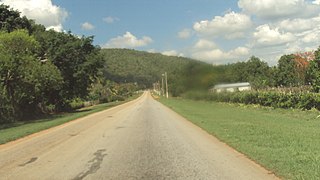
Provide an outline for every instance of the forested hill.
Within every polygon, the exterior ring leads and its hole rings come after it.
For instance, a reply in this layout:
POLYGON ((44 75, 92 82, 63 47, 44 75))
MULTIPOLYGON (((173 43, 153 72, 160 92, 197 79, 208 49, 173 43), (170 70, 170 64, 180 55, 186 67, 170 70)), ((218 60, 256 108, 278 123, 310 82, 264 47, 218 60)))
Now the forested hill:
POLYGON ((215 84, 222 83, 249 82, 256 89, 263 89, 271 87, 297 87, 311 84, 313 91, 320 92, 319 79, 319 66, 320 48, 313 53, 302 53, 288 55, 284 55, 279 59, 277 67, 269 67, 267 63, 254 56, 250 57, 247 61, 240 61, 236 63, 214 66, 203 62, 181 57, 167 56, 157 53, 151 53, 125 49, 102 49, 101 52, 104 59, 105 66, 103 70, 105 79, 111 80, 119 83, 128 82, 137 82, 140 88, 147 88, 152 87, 152 83, 161 81, 161 76, 164 72, 168 72, 169 93, 174 96, 178 96, 185 92, 192 90, 207 90, 215 84))
POLYGON ((166 56, 159 53, 151 53, 140 51, 125 49, 102 49, 101 52, 105 60, 104 74, 106 78, 119 83, 126 82, 136 82, 140 85, 147 87, 152 87, 152 83, 156 82, 161 81, 161 76, 164 72, 168 72, 168 80, 173 89, 179 91, 178 85, 181 88, 185 88, 186 78, 192 75, 192 69, 195 69, 197 67, 205 67, 209 68, 212 67, 211 65, 198 61, 187 58, 182 57, 170 56, 166 56))

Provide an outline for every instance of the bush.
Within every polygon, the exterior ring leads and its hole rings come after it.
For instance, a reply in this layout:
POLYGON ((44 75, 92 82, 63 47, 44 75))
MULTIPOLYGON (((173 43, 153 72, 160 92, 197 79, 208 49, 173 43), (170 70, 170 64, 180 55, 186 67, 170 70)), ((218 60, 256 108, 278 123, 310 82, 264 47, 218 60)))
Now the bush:
POLYGON ((286 92, 278 91, 280 92, 274 91, 249 91, 239 92, 229 93, 231 92, 215 93, 201 92, 197 92, 188 92, 183 95, 184 99, 185 98, 196 100, 202 100, 222 102, 235 103, 251 104, 255 104, 277 108, 294 108, 306 110, 309 110, 314 108, 320 110, 320 93, 300 92, 286 92))
POLYGON ((75 99, 70 100, 69 105, 72 111, 73 110, 74 110, 84 107, 84 101, 83 100, 79 98, 75 98, 75 99))

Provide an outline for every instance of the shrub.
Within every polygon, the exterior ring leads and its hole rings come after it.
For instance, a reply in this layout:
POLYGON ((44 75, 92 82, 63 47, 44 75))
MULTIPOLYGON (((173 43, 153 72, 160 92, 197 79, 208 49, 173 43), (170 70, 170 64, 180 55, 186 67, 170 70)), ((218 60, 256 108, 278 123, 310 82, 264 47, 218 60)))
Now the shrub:
POLYGON ((82 99, 78 98, 75 98, 69 101, 69 105, 72 111, 73 110, 78 109, 84 107, 84 101, 82 99))
POLYGON ((302 92, 295 92, 287 91, 289 92, 281 91, 252 91, 236 92, 232 93, 228 92, 218 93, 199 92, 192 91, 194 92, 188 92, 183 95, 184 99, 185 98, 196 100, 202 100, 222 102, 235 103, 251 104, 255 104, 277 108, 296 108, 305 110, 309 110, 314 108, 320 110, 320 93, 302 92))

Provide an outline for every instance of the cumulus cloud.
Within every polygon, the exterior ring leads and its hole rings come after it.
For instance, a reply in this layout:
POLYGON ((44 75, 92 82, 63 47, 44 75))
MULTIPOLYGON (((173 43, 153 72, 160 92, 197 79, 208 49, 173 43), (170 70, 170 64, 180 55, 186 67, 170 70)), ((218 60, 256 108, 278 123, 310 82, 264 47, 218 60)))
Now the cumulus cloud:
POLYGON ((53 29, 57 31, 62 31, 63 29, 63 23, 68 16, 68 12, 64 9, 60 7, 53 4, 51 0, 0 0, 0 4, 2 3, 8 5, 14 9, 16 9, 21 12, 22 15, 26 16, 30 19, 34 19, 37 23, 42 24, 48 29, 53 29))
POLYGON ((238 5, 242 12, 234 12, 230 10, 226 11, 224 16, 216 16, 211 20, 200 20, 193 24, 193 31, 196 35, 197 41, 184 52, 191 57, 210 63, 222 63, 234 62, 240 60, 244 60, 251 55, 255 55, 272 64, 276 64, 279 57, 285 54, 307 51, 316 49, 319 45, 320 39, 320 0, 238 0, 238 5))
POLYGON ((200 39, 200 40, 196 42, 192 49, 192 53, 191 56, 196 59, 209 63, 214 64, 220 64, 232 62, 241 60, 248 57, 250 53, 250 50, 246 47, 238 47, 229 51, 225 51, 219 48, 214 42, 204 39, 200 39))
POLYGON ((182 39, 187 39, 192 35, 192 31, 189 29, 183 29, 182 31, 178 32, 178 37, 182 39))
POLYGON ((120 19, 116 17, 113 17, 109 16, 104 18, 103 17, 103 21, 109 24, 111 24, 115 22, 115 21, 119 21, 120 19))
POLYGON ((278 28, 271 29, 269 25, 265 24, 266 25, 262 25, 256 28, 256 33, 255 31, 253 35, 254 39, 254 45, 258 47, 275 46, 282 45, 293 41, 297 39, 295 37, 292 33, 288 32, 280 32, 278 28))
POLYGON ((284 20, 279 23, 278 24, 279 28, 285 30, 285 31, 294 32, 301 32, 313 29, 317 27, 320 22, 320 18, 319 17, 315 18, 317 17, 313 18, 303 19, 299 18, 293 19, 288 19, 284 20))
POLYGON ((163 51, 161 54, 168 56, 180 56, 180 57, 185 55, 183 53, 179 53, 175 50, 169 50, 167 51, 163 51))
POLYGON ((194 46, 194 49, 202 49, 200 50, 208 49, 212 49, 217 48, 217 45, 213 42, 205 39, 202 39, 198 40, 194 46))
POLYGON ((95 28, 92 24, 88 22, 85 22, 81 24, 81 28, 84 30, 93 30, 95 28))
POLYGON ((301 41, 304 43, 319 43, 320 41, 320 30, 316 31, 312 31, 308 33, 307 33, 302 37, 301 41))
POLYGON ((228 63, 242 60, 249 57, 250 51, 248 48, 244 47, 236 47, 238 48, 228 51, 224 51, 218 48, 217 49, 205 50, 196 51, 192 53, 192 57, 199 60, 212 64, 224 64, 228 63))
POLYGON ((249 55, 250 51, 248 48, 244 47, 237 47, 236 49, 229 51, 229 53, 232 57, 236 58, 240 57, 247 56, 249 55))
POLYGON ((235 13, 234 11, 228 13, 223 16, 216 16, 211 20, 203 20, 194 24, 193 29, 199 34, 203 36, 223 36, 228 39, 233 39, 240 38, 244 36, 246 31, 251 28, 252 24, 250 17, 244 14, 235 13))
POLYGON ((197 51, 192 54, 192 57, 199 60, 209 63, 213 64, 214 63, 218 61, 225 61, 225 60, 230 58, 228 54, 219 49, 213 49, 211 50, 197 51))
POLYGON ((133 48, 146 46, 154 41, 149 37, 148 36, 144 36, 140 39, 139 39, 131 33, 130 32, 126 32, 124 35, 116 37, 111 39, 104 45, 102 46, 105 48, 133 48))
POLYGON ((320 12, 319 11, 319 7, 314 4, 319 3, 319 0, 317 0, 312 3, 308 1, 304 0, 239 0, 238 3, 239 8, 243 9, 244 11, 245 12, 256 16, 263 19, 275 19, 293 17, 310 17, 315 15, 320 12))

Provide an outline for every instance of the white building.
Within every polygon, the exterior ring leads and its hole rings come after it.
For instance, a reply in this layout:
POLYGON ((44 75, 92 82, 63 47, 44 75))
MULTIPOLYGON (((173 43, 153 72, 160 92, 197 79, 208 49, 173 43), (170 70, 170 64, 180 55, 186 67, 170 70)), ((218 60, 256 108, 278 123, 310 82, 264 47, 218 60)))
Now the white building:
POLYGON ((212 89, 209 90, 212 92, 218 92, 216 93, 223 92, 229 92, 244 91, 251 90, 251 86, 250 83, 246 82, 242 82, 242 83, 223 84, 219 84, 215 85, 212 89))

